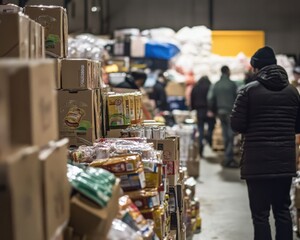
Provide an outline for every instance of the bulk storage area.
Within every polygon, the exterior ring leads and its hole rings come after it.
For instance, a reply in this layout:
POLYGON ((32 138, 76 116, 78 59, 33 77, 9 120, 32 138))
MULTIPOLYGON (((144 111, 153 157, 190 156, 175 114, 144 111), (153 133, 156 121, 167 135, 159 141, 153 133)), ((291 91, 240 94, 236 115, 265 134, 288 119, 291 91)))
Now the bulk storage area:
MULTIPOLYGON (((251 58, 258 49, 268 45, 277 47, 276 62, 286 71, 289 82, 298 89, 300 85, 299 48, 288 46, 286 51, 275 39, 276 34, 262 24, 254 27, 214 27, 214 23, 221 25, 217 15, 220 10, 217 1, 208 1, 185 3, 191 10, 191 20, 187 21, 188 12, 184 7, 180 16, 169 13, 184 6, 174 1, 174 10, 169 6, 163 18, 158 13, 166 3, 146 1, 79 1, 75 0, 61 1, 32 0, 28 1, 0 1, 0 225, 0 239, 9 240, 195 240, 230 240, 253 239, 253 229, 246 181, 241 179, 239 167, 243 165, 244 135, 233 133, 231 162, 227 162, 228 150, 222 116, 215 111, 217 106, 209 106, 209 101, 221 95, 211 97, 216 91, 215 86, 224 75, 223 69, 226 65, 235 90, 234 99, 256 75, 251 58), (205 102, 205 107, 198 105, 199 98, 205 102), (206 116, 201 118, 201 106, 206 116), (201 81, 206 81, 207 85, 199 85, 201 81), (199 8, 200 4, 208 9, 199 8)), ((291 204, 289 208, 293 224, 293 239, 300 237, 300 173, 293 178, 290 194, 291 204)), ((296 154, 295 163, 299 171, 299 136, 295 137, 296 154)), ((272 236, 276 234, 274 217, 271 213, 270 221, 272 236)), ((274 110, 278 116, 281 110, 274 110)), ((289 45, 287 37, 284 44, 289 45)), ((292 240, 287 235, 285 240, 292 240)))

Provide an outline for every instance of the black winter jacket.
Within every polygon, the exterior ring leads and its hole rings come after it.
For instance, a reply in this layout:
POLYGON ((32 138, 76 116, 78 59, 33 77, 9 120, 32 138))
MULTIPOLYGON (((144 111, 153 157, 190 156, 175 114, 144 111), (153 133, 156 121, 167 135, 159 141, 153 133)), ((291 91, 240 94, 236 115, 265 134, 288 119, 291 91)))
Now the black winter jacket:
POLYGON ((240 90, 234 104, 231 117, 231 126, 234 131, 242 133, 243 139, 241 169, 241 178, 245 179, 256 178, 289 177, 295 176, 296 168, 295 143, 295 133, 300 133, 300 114, 299 110, 300 98, 296 88, 289 84, 286 71, 281 67, 277 65, 271 65, 262 69, 254 76, 255 81, 248 84, 240 90))

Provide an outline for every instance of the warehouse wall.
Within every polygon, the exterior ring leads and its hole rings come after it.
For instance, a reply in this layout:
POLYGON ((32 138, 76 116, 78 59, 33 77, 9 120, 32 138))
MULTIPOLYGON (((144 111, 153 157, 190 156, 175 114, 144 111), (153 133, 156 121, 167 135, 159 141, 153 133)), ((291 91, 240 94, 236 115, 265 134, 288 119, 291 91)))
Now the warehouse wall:
POLYGON ((234 30, 264 30, 266 34, 266 43, 272 45, 278 53, 300 53, 300 0, 289 0, 285 1, 277 0, 256 0, 259 4, 252 4, 256 1, 218 0, 214 0, 214 25, 215 29, 234 30))
MULTIPOLYGON (((266 34, 266 43, 274 47, 278 53, 300 53, 300 0, 289 0, 285 1, 279 0, 255 0, 251 1, 227 0, 213 0, 213 26, 215 30, 264 30, 266 34)), ((204 25, 209 26, 209 0, 129 0, 125 1, 115 0, 110 0, 110 32, 117 28, 128 27, 137 27, 142 29, 161 26, 167 26, 177 30, 184 26, 204 25)))
POLYGON ((125 27, 135 27, 143 29, 147 28, 164 26, 173 28, 177 30, 184 26, 204 25, 208 25, 208 0, 128 0, 124 1, 116 0, 110 0, 110 30, 125 27))
MULTIPOLYGON (((213 1, 213 29, 218 30, 263 30, 266 34, 266 43, 275 48, 276 52, 281 53, 291 53, 300 54, 300 0, 255 0, 251 1, 247 0, 144 0, 85 0, 89 2, 89 9, 96 2, 100 2, 105 5, 101 9, 103 14, 102 18, 96 14, 89 12, 89 16, 87 30, 97 34, 112 33, 114 29, 129 27, 135 27, 143 29, 163 26, 170 27, 177 30, 184 26, 188 26, 203 25, 210 26, 209 9, 209 3, 213 1)), ((73 0, 69 5, 69 24, 71 32, 83 32, 85 27, 84 22, 84 0, 73 0)), ((61 4, 63 0, 29 0, 29 3, 50 3, 61 4)), ((4 2, 18 2, 15 0, 4 0, 4 2)))

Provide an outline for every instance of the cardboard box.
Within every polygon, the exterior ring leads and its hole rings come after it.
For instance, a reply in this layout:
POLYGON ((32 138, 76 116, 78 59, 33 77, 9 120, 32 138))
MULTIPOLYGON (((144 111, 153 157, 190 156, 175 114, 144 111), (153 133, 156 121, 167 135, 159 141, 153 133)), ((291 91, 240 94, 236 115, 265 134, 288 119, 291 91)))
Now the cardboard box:
POLYGON ((45 39, 46 55, 53 57, 67 57, 67 52, 68 44, 67 46, 68 30, 68 26, 67 15, 65 9, 61 7, 57 6, 45 6, 41 5, 37 6, 33 5, 29 5, 24 8, 24 12, 32 19, 41 24, 45 29, 45 39))
POLYGON ((193 177, 197 179, 199 177, 200 173, 200 162, 197 158, 197 160, 190 161, 186 161, 187 170, 188 174, 188 176, 193 177))
POLYGON ((96 120, 100 110, 98 98, 98 92, 95 90, 72 91, 58 90, 59 124, 59 134, 60 138, 66 137, 69 138, 69 145, 79 146, 82 145, 92 145, 99 136, 100 132, 100 122, 96 120))
POLYGON ((61 89, 62 87, 62 70, 61 72, 62 59, 56 59, 56 70, 55 68, 56 72, 56 89, 61 89))
POLYGON ((8 13, 6 14, 0 14, 0 31, 5 37, 2 36, 0 39, 0 57, 4 57, 7 58, 12 57, 29 59, 29 18, 24 15, 25 14, 19 13, 8 13))
POLYGON ((43 239, 42 212, 42 197, 40 181, 40 176, 41 172, 38 157, 37 147, 29 147, 16 150, 10 155, 8 155, 0 161, 0 210, 1 214, 0 221, 0 225, 1 239, 22 240, 26 239, 35 240, 39 240, 43 239))
POLYGON ((11 126, 10 131, 11 143, 15 145, 21 144, 26 145, 36 145, 41 147, 47 144, 50 140, 54 140, 58 139, 57 112, 57 103, 55 87, 54 64, 53 60, 30 60, 7 59, 3 60, 0 60, 0 71, 5 75, 5 79, 1 79, 9 84, 9 102, 11 111, 10 114, 9 119, 11 126))
POLYGON ((169 184, 174 187, 177 183, 179 175, 179 164, 180 166, 179 157, 179 137, 168 137, 168 138, 160 140, 147 139, 147 142, 152 143, 153 143, 154 149, 159 150, 163 152, 162 156, 163 164, 166 165, 166 171, 164 174, 168 176, 169 184))
POLYGON ((14 4, 3 4, 5 5, 0 5, 0 13, 15 13, 22 12, 22 8, 14 4))
POLYGON ((10 130, 9 132, 10 126, 10 121, 9 117, 10 113, 9 102, 9 83, 7 80, 6 73, 0 71, 0 86, 1 84, 0 91, 0 127, 0 160, 2 155, 3 155, 9 150, 11 143, 10 134, 9 136, 10 130))
POLYGON ((63 227, 67 222, 69 218, 69 206, 70 186, 67 177, 67 153, 68 139, 63 139, 57 142, 51 142, 48 147, 43 150, 39 153, 39 157, 42 171, 41 177, 42 177, 41 181, 43 192, 43 206, 44 228, 44 240, 51 239, 62 234, 63 227))
POLYGON ((63 59, 61 63, 62 79, 62 88, 68 90, 80 90, 93 89, 92 76, 92 61, 88 59, 63 59))
POLYGON ((92 88, 94 89, 98 89, 104 84, 101 84, 102 80, 102 73, 101 66, 101 62, 96 60, 92 60, 92 88))
POLYGON ((118 178, 114 187, 113 186, 113 191, 112 196, 107 206, 103 208, 101 208, 96 204, 88 199, 79 194, 74 196, 71 200, 71 213, 69 225, 75 230, 78 235, 87 235, 88 239, 106 239, 106 236, 111 226, 113 220, 116 216, 119 210, 118 203, 119 197, 121 196, 120 191, 120 184, 118 178))

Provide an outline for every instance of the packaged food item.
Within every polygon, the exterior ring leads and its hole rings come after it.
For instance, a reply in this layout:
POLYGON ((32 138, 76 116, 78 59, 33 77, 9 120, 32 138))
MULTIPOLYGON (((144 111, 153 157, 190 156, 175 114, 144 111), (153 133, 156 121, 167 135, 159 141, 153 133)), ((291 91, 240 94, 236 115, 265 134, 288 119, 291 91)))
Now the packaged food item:
POLYGON ((158 208, 154 208, 143 210, 141 210, 141 212, 146 219, 152 219, 154 222, 154 231, 159 238, 160 239, 162 239, 163 235, 163 229, 162 218, 162 214, 164 210, 163 207, 156 207, 158 208))
POLYGON ((145 176, 143 167, 141 167, 137 170, 132 172, 126 173, 116 173, 115 175, 121 179, 121 183, 120 183, 122 188, 126 193, 126 191, 130 191, 139 190, 145 188, 146 184, 145 176))
POLYGON ((145 160, 141 161, 143 162, 145 174, 146 182, 146 187, 149 188, 159 188, 162 182, 162 163, 161 163, 157 161, 149 160, 145 160))
POLYGON ((109 231, 107 238, 107 240, 121 240, 125 239, 130 240, 143 240, 143 238, 139 233, 134 230, 128 225, 124 222, 118 219, 114 219, 112 223, 112 225, 109 231))
POLYGON ((144 189, 146 190, 142 190, 129 192, 126 193, 131 199, 136 206, 140 209, 149 209, 157 207, 160 205, 159 197, 157 189, 144 189))
POLYGON ((129 125, 125 118, 124 108, 123 99, 123 95, 119 94, 116 94, 112 95, 108 95, 108 114, 109 126, 112 127, 124 126, 129 125))
POLYGON ((125 195, 119 198, 119 213, 118 218, 129 225, 131 228, 137 231, 142 235, 144 239, 154 239, 154 232, 153 230, 154 226, 154 222, 151 220, 146 220, 143 216, 139 210, 131 200, 128 195, 125 195))
POLYGON ((78 191, 98 204, 102 207, 106 206, 112 195, 112 189, 115 183, 116 179, 114 175, 103 169, 89 168, 84 169, 79 167, 68 164, 68 169, 67 176, 72 186, 78 191))
POLYGON ((122 155, 124 156, 113 157, 106 159, 101 160, 97 160, 91 163, 90 166, 93 167, 100 167, 105 169, 113 173, 123 173, 132 172, 138 170, 139 167, 141 167, 141 159, 140 155, 122 155))

